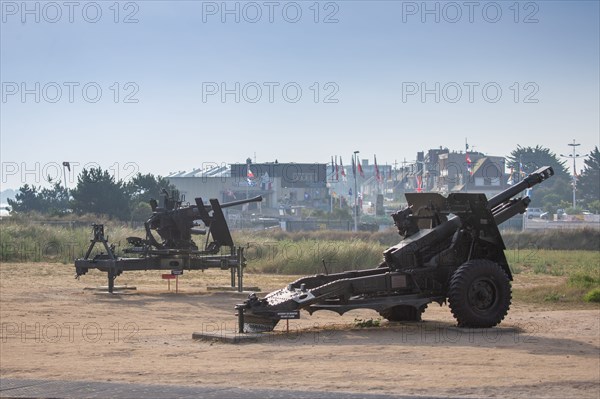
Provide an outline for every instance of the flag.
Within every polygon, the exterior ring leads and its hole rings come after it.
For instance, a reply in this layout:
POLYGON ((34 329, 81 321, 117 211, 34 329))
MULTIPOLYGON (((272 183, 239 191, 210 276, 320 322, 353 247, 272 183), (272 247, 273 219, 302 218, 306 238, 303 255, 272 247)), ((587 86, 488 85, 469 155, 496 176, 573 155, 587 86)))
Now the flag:
POLYGON ((519 179, 521 179, 524 175, 525 177, 525 173, 523 165, 521 161, 519 161, 519 179))
POLYGON ((374 161, 375 173, 376 179, 378 182, 381 181, 380 171, 379 170, 376 159, 376 155, 374 155, 374 161))
POLYGON ((360 160, 356 160, 358 161, 357 164, 358 172, 360 175, 360 176, 364 178, 364 174, 361 164, 360 160))
POLYGON ((467 170, 471 176, 473 174, 471 165, 472 163, 468 153, 466 153, 466 156, 467 170))
POLYGON ((346 180, 346 175, 345 168, 344 168, 341 156, 340 157, 340 164, 341 174, 344 181, 346 180))
POLYGON ((416 178, 417 183, 417 187, 416 191, 420 193, 423 191, 422 186, 422 177, 421 175, 417 175, 416 178))
POLYGON ((339 177, 337 161, 337 156, 335 156, 335 178, 338 182, 339 181, 339 177))
POLYGON ((353 155, 352 160, 352 168, 353 178, 356 178, 356 167, 355 158, 353 155))
POLYGON ((70 162, 65 161, 62 163, 63 167, 66 167, 70 173, 71 170, 70 165, 70 162))
POLYGON ((331 163, 332 171, 331 176, 332 174, 331 180, 333 181, 335 171, 334 160, 332 155, 331 159, 331 163))
POLYGON ((514 170, 512 166, 510 169, 509 179, 508 177, 507 184, 509 185, 513 185, 515 183, 514 178, 514 170))
POLYGON ((248 163, 247 166, 247 182, 248 186, 253 186, 254 184, 253 180, 255 176, 251 170, 250 165, 250 163, 248 163))

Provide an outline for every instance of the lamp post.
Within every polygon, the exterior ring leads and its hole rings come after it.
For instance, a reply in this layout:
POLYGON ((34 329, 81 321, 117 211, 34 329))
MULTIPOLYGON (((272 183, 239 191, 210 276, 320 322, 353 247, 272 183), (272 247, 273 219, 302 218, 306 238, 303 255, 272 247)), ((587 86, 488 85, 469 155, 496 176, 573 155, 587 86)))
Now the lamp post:
POLYGON ((576 186, 577 180, 576 163, 576 159, 582 156, 576 153, 576 147, 580 145, 578 142, 577 144, 575 139, 573 139, 573 143, 571 143, 567 144, 573 148, 573 150, 572 154, 566 155, 560 154, 561 157, 568 158, 572 158, 573 160, 573 175, 572 186, 573 190, 572 195, 572 205, 574 209, 576 206, 576 186))
MULTIPOLYGON (((358 200, 357 181, 356 170, 354 173, 354 189, 355 187, 354 194, 354 231, 357 231, 358 221, 358 200)), ((359 159, 358 158, 359 151, 354 151, 354 158, 355 168, 357 168, 359 159)))
POLYGON ((68 161, 63 161, 62 163, 63 167, 63 171, 64 185, 67 197, 67 202, 69 201, 70 197, 70 195, 67 183, 68 179, 67 174, 67 169, 69 173, 69 176, 71 171, 70 162, 68 161))

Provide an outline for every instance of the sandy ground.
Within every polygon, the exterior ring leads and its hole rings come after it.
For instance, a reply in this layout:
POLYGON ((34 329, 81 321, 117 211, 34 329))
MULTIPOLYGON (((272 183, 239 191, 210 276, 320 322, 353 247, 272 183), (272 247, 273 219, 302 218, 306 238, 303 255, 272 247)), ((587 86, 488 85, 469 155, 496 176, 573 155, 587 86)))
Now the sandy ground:
MULTIPOLYGON (((384 323, 378 328, 362 329, 354 327, 354 318, 369 319, 379 315, 369 310, 351 312, 341 317, 331 312, 303 313, 302 319, 290 323, 291 334, 284 334, 285 323, 280 323, 277 333, 262 342, 237 345, 191 340, 192 333, 203 331, 232 331, 237 327, 233 306, 244 299, 237 293, 207 293, 207 285, 226 285, 230 276, 224 271, 188 272, 180 279, 180 293, 167 292, 167 282, 160 279, 160 272, 130 272, 118 278, 117 284, 135 285, 138 289, 130 295, 108 295, 83 289, 105 283, 105 274, 91 272, 76 281, 71 264, 0 264, 0 368, 2 377, 87 380, 258 388, 272 388, 438 396, 534 398, 600 398, 600 308, 580 310, 549 310, 532 305, 514 304, 501 328, 475 332, 457 329, 448 308, 430 304, 421 323, 384 323)), ((248 274, 245 285, 257 285, 265 292, 283 286, 297 277, 248 274)), ((554 277, 518 276, 514 285, 529 286, 551 282, 554 277)))

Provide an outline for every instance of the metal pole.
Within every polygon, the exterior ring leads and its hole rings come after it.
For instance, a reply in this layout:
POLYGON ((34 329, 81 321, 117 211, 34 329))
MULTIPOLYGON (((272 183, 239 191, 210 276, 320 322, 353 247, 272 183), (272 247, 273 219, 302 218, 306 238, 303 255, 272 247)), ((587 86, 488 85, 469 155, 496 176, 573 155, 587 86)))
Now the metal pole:
POLYGON ((333 196, 331 190, 330 193, 330 213, 333 213, 333 196))
POLYGON ((573 208, 577 207, 576 206, 576 175, 577 177, 576 168, 576 158, 577 156, 576 151, 576 147, 580 145, 581 144, 576 143, 574 138, 573 143, 572 143, 568 145, 573 147, 573 155, 572 153, 573 161, 573 208))
POLYGON ((572 158, 573 160, 573 166, 572 187, 572 205, 574 209, 576 206, 576 186, 577 180, 576 163, 576 159, 581 156, 576 153, 576 147, 580 145, 578 142, 577 144, 575 139, 573 139, 573 143, 569 143, 568 145, 574 148, 572 154, 566 155, 561 154, 560 153, 561 157, 568 158, 572 158))
MULTIPOLYGON (((358 216, 357 199, 358 195, 357 188, 357 180, 356 173, 354 173, 354 189, 355 187, 354 194, 354 231, 357 231, 358 221, 358 216)), ((355 168, 358 168, 358 155, 359 151, 354 151, 354 154, 355 168)))

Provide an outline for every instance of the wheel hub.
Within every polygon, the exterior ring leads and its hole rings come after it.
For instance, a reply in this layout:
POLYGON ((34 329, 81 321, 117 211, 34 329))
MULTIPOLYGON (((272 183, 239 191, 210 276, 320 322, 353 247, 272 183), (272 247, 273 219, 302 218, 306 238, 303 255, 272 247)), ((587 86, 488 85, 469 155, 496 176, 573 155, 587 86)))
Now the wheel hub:
POLYGON ((496 288, 494 284, 490 281, 486 279, 481 279, 472 283, 469 289, 468 296, 469 303, 477 310, 484 310, 488 309, 493 306, 496 300, 496 288))

